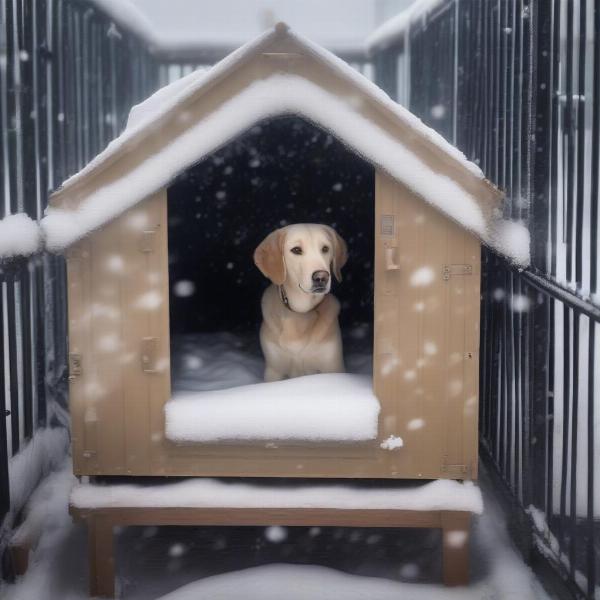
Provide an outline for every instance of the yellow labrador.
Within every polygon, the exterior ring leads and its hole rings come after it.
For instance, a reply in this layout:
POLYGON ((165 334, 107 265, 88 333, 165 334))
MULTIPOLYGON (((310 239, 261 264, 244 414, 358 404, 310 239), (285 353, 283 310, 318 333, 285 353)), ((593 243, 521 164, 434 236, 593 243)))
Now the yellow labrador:
POLYGON ((295 224, 277 230, 268 235, 255 250, 254 261, 260 271, 274 284, 267 288, 262 297, 262 308, 263 320, 260 332, 260 340, 266 363, 264 380, 271 381, 323 372, 345 372, 341 336, 338 320, 340 306, 338 301, 330 292, 332 270, 337 280, 341 282, 341 269, 347 261, 347 251, 345 241, 330 227, 318 224, 295 224))

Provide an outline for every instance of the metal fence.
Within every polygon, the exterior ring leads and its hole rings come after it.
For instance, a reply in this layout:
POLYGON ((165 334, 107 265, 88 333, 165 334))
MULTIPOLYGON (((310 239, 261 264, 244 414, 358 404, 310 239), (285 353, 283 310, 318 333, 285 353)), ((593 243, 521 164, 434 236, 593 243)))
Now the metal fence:
MULTIPOLYGON (((40 219, 47 204, 48 192, 82 167, 123 129, 130 106, 144 98, 158 86, 158 67, 141 42, 123 31, 87 2, 76 0, 0 0, 0 218, 16 212, 25 212, 34 219, 40 219)), ((64 262, 60 257, 47 255, 30 259, 14 260, 0 264, 0 409, 5 417, 0 419, 0 524, 10 508, 9 469, 10 457, 19 451, 40 426, 67 426, 66 395, 66 300, 64 262)))
POLYGON ((522 273, 488 250, 483 251, 484 271, 482 290, 480 426, 482 456, 502 478, 522 516, 529 525, 534 548, 548 559, 577 595, 600 599, 600 476, 594 472, 600 463, 600 296, 598 286, 598 220, 600 157, 600 4, 591 0, 446 0, 412 22, 388 48, 375 54, 376 79, 394 96, 459 147, 506 193, 505 216, 528 223, 531 236, 532 266, 522 273))

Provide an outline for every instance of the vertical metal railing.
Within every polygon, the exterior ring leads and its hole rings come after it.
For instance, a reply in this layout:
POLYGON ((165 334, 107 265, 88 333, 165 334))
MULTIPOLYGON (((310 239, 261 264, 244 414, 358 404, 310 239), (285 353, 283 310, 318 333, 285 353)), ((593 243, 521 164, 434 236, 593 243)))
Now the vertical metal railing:
POLYGON ((598 290, 600 135, 600 4, 592 0, 446 0, 409 25, 392 45, 373 56, 379 79, 393 95, 399 82, 389 80, 399 64, 410 63, 404 102, 427 123, 441 132, 483 168, 484 174, 506 192, 505 216, 528 224, 531 237, 532 266, 523 273, 486 249, 483 254, 480 386, 480 430, 482 457, 500 475, 517 508, 516 520, 531 526, 533 544, 569 583, 577 595, 600 598, 600 479, 596 473, 600 460, 598 404, 600 400, 600 295, 598 290))
MULTIPOLYGON (((0 0, 0 218, 16 212, 25 212, 33 219, 40 219, 46 206, 49 192, 66 178, 80 169, 124 127, 129 109, 158 87, 158 63, 139 40, 120 29, 90 3, 83 0, 0 0)), ((0 447, 0 523, 11 508, 9 482, 9 459, 28 442, 40 426, 67 426, 66 378, 67 360, 65 266, 61 257, 47 255, 3 261, 0 265, 0 447)))

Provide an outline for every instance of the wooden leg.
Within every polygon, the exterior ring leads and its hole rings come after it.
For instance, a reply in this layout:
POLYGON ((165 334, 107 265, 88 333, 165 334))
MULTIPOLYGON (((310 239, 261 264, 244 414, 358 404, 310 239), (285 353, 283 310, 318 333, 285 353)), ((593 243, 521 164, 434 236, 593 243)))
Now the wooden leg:
POLYGON ((470 524, 470 513, 462 512, 454 512, 444 511, 442 515, 443 559, 443 581, 446 586, 451 586, 468 585, 469 581, 469 546, 470 524))
POLYGON ((90 597, 114 598, 115 590, 114 553, 113 527, 111 522, 103 516, 89 516, 88 521, 88 539, 89 567, 90 577, 89 581, 90 597))

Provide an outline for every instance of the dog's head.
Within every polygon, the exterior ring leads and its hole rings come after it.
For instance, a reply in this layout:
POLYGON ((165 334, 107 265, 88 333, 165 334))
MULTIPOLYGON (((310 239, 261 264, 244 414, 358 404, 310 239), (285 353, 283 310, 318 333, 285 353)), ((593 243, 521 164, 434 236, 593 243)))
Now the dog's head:
POLYGON ((347 248, 343 239, 329 226, 317 224, 296 224, 284 227, 269 234, 255 250, 254 261, 260 271, 276 285, 288 284, 299 287, 306 294, 327 294, 331 287, 331 272, 341 282, 341 270, 347 260, 347 248))

